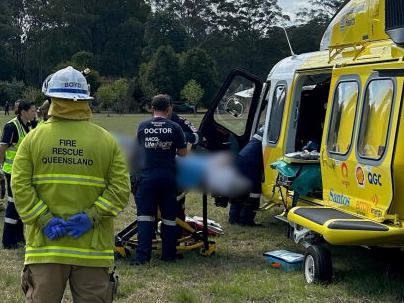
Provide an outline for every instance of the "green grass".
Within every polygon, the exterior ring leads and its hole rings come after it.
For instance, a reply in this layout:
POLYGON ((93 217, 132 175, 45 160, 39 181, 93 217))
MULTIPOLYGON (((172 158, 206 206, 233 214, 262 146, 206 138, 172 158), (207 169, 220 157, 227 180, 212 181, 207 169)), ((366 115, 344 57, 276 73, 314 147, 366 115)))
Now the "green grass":
MULTIPOLYGON (((184 259, 174 264, 166 264, 158 260, 159 252, 155 252, 151 264, 143 267, 132 267, 121 261, 117 262, 120 279, 120 290, 116 302, 126 303, 139 302, 149 303, 162 302, 196 303, 281 302, 333 302, 337 303, 352 302, 404 302, 404 255, 387 251, 372 251, 361 248, 332 248, 335 276, 335 281, 330 285, 305 285, 302 272, 286 273, 269 267, 262 256, 262 252, 278 249, 289 249, 295 251, 303 251, 302 247, 296 245, 286 237, 286 226, 272 218, 277 209, 259 214, 257 220, 265 225, 261 228, 244 228, 227 224, 227 210, 215 207, 209 200, 209 217, 223 225, 226 234, 217 239, 217 254, 212 257, 202 257, 196 252, 187 253, 184 259)), ((23 302, 19 284, 20 274, 23 264, 23 250, 11 251, 0 250, 0 302, 23 302)), ((112 131, 133 135, 139 121, 147 116, 126 115, 118 116, 95 115, 94 121, 112 131)), ((201 198, 199 194, 190 194, 187 198, 187 215, 201 215, 202 211, 201 198)), ((128 223, 135 217, 133 198, 130 204, 116 222, 117 231, 128 223)), ((197 125, 200 116, 190 116, 197 125)), ((66 294, 65 302, 71 302, 70 295, 66 294)), ((1 116, 0 123, 6 121, 1 116)))

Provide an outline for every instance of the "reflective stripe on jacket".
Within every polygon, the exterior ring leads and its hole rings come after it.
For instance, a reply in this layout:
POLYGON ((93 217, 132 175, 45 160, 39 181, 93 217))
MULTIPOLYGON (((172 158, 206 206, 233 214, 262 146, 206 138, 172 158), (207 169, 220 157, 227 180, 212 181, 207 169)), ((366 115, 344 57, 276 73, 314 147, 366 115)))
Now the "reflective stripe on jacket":
POLYGON ((76 121, 57 118, 51 118, 40 127, 29 133, 21 144, 14 161, 13 170, 12 186, 16 206, 22 220, 26 225, 26 244, 25 264, 46 263, 54 263, 86 266, 107 267, 113 265, 114 255, 113 251, 114 245, 113 237, 114 233, 113 220, 123 209, 128 203, 130 190, 129 177, 126 164, 123 156, 116 142, 108 132, 92 123, 85 121, 76 121), (43 228, 52 217, 60 217, 66 220, 71 216, 84 211, 93 222, 93 229, 77 239, 67 236, 57 240, 50 240, 43 235, 43 228))
POLYGON ((20 145, 24 138, 27 134, 24 128, 21 124, 17 117, 16 117, 11 120, 7 123, 13 123, 16 127, 18 134, 18 141, 17 143, 10 146, 6 151, 5 156, 5 160, 3 166, 3 171, 6 173, 11 174, 12 172, 12 168, 14 159, 16 155, 18 149, 20 145))

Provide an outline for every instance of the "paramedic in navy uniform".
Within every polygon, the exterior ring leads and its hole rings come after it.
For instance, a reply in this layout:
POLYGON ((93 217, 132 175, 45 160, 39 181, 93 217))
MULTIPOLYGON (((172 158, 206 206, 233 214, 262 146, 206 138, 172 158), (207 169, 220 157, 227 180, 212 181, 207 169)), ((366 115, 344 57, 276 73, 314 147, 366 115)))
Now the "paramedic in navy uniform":
POLYGON ((260 224, 256 224, 254 221, 257 210, 259 209, 261 197, 261 186, 264 167, 262 153, 262 144, 264 128, 260 128, 245 147, 239 152, 236 158, 236 165, 243 176, 250 180, 252 186, 249 193, 236 198, 231 199, 231 204, 229 214, 229 224, 239 224, 245 226, 263 226, 260 224))
POLYGON ((162 255, 161 259, 167 261, 174 261, 176 257, 176 214, 177 206, 176 195, 177 191, 176 184, 176 166, 175 159, 176 155, 185 156, 187 152, 184 133, 179 125, 169 119, 171 112, 171 98, 167 95, 158 95, 153 98, 152 102, 153 118, 145 121, 140 124, 137 132, 137 139, 143 154, 143 163, 140 181, 136 196, 138 228, 138 247, 137 245, 135 264, 142 264, 147 263, 151 260, 152 243, 152 239, 154 235, 154 229, 155 215, 157 212, 157 204, 160 208, 161 216, 162 255))
POLYGON ((200 143, 200 139, 201 137, 197 129, 192 122, 185 118, 181 116, 180 116, 174 112, 173 111, 170 115, 169 119, 179 125, 183 131, 185 136, 186 142, 193 145, 197 145, 200 143))
MULTIPOLYGON (((185 118, 172 111, 173 107, 171 105, 171 110, 172 112, 169 117, 170 120, 178 124, 183 131, 185 136, 185 142, 194 145, 199 145, 201 137, 197 129, 192 122, 185 118)), ((176 217, 184 221, 185 221, 186 217, 185 212, 185 208, 186 196, 181 191, 177 191, 177 213, 176 217)), ((182 233, 182 228, 178 227, 177 237, 181 239, 182 233)))

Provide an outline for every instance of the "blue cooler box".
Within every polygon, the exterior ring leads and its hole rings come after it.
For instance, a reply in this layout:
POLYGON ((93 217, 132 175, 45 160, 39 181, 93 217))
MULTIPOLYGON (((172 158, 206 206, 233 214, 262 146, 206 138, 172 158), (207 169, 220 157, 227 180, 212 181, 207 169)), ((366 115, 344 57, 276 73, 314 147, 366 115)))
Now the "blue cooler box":
POLYGON ((301 270, 303 267, 304 255, 292 252, 285 250, 279 250, 275 251, 267 252, 263 254, 267 261, 271 266, 273 268, 278 268, 286 272, 295 271, 301 270))

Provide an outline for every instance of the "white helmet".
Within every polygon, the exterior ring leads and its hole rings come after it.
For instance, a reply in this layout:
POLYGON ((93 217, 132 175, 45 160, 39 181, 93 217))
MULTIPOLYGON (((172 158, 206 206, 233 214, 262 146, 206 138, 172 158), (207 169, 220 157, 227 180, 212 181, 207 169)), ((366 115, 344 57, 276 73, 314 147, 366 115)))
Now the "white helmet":
POLYGON ((52 77, 55 74, 50 74, 44 81, 42 87, 42 93, 45 94, 46 94, 48 88, 49 82, 52 77))
POLYGON ((91 100, 94 98, 90 97, 89 87, 86 80, 86 79, 80 71, 74 69, 74 68, 70 66, 58 71, 52 75, 47 77, 43 85, 46 89, 45 95, 49 97, 53 97, 57 98, 73 100, 91 100))

